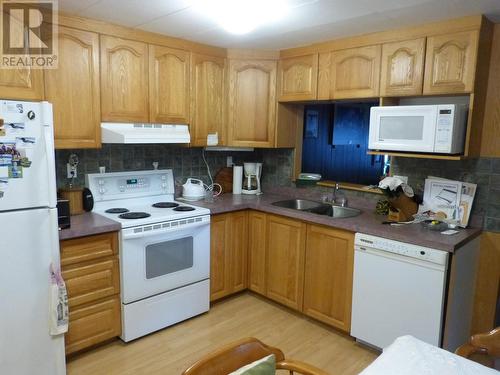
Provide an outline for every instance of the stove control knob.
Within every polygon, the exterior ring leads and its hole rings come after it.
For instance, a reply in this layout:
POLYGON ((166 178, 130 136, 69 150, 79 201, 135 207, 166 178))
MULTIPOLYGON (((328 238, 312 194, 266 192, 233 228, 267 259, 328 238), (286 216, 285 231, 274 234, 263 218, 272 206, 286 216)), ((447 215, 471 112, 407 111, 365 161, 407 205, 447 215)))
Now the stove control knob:
POLYGON ((99 190, 100 195, 101 194, 104 194, 105 193, 105 189, 101 187, 99 190))
POLYGON ((164 191, 167 187, 167 185, 164 181, 161 185, 162 189, 164 189, 164 191))
POLYGON ((166 178, 166 175, 162 175, 161 178, 162 180, 166 180, 167 176, 166 178))
POLYGON ((119 188, 120 192, 124 192, 125 190, 125 186, 124 185, 120 185, 119 188))
POLYGON ((103 179, 99 179, 98 182, 98 184, 101 186, 105 184, 103 183, 105 183, 103 179))

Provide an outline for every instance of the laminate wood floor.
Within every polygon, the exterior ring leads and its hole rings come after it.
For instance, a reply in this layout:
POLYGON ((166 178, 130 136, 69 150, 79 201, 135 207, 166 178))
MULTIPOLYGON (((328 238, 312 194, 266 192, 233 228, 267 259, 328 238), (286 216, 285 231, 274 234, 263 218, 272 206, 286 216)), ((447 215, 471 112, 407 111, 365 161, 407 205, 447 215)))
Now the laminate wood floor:
POLYGON ((372 362, 378 354, 358 344, 351 338, 328 327, 250 293, 244 293, 215 304, 211 308, 210 312, 126 344, 119 339, 92 350, 69 358, 67 365, 68 375, 107 374, 148 374, 177 375, 203 355, 227 343, 246 337, 254 336, 269 345, 275 346, 284 351, 286 357, 304 361, 316 366, 334 375, 341 374, 345 375, 357 374, 372 362))

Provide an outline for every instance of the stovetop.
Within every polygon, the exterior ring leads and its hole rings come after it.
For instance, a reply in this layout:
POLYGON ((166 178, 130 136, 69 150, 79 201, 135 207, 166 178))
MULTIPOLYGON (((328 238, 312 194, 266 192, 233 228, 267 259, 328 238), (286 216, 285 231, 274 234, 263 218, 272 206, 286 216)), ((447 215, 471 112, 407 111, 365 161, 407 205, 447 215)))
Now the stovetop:
POLYGON ((178 201, 173 200, 171 196, 155 196, 151 197, 146 197, 135 199, 116 200, 104 202, 97 202, 94 211, 96 213, 118 222, 125 228, 161 222, 178 219, 187 218, 210 214, 210 210, 205 208, 195 206, 178 201), (163 204, 158 207, 152 206, 158 203, 168 203, 173 203, 168 205, 163 204), (170 206, 167 208, 162 208, 162 206, 170 206), (140 217, 138 218, 128 218, 130 217, 140 217))

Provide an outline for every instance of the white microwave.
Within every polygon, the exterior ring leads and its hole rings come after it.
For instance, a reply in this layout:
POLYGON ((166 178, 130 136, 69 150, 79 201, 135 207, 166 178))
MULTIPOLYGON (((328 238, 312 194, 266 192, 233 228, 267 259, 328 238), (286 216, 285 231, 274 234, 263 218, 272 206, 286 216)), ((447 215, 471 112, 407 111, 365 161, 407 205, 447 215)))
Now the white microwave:
POLYGON ((460 154, 464 153, 464 147, 467 117, 467 106, 460 104, 445 104, 441 105, 380 106, 371 108, 369 132, 369 149, 383 151, 417 152, 447 154, 460 154))

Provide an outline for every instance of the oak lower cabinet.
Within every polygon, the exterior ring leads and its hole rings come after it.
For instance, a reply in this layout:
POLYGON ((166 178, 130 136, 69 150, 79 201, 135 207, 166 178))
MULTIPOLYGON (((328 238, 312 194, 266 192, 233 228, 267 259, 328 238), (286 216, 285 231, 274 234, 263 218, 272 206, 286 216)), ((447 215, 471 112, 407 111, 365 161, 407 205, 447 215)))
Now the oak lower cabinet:
POLYGON ((476 61, 478 52, 479 38, 479 31, 475 30, 451 34, 432 36, 427 39, 424 86, 423 95, 436 94, 467 93, 474 91, 474 81, 476 70, 476 61))
POLYGON ((300 221, 294 220, 279 216, 267 215, 266 270, 266 296, 276 301, 293 309, 298 310, 302 310, 303 292, 305 248, 306 240, 306 224, 300 221))
POLYGON ((307 55, 280 59, 278 67, 278 78, 279 82, 278 97, 278 101, 292 101, 315 100, 317 96, 318 66, 318 53, 307 55))
POLYGON ((210 300, 213 301, 227 296, 247 288, 247 264, 248 232, 247 211, 238 211, 233 213, 214 215, 211 219, 211 242, 210 246, 211 250, 210 285, 210 300))
POLYGON ((425 38, 383 44, 382 49, 382 54, 380 86, 380 96, 413 96, 422 95, 423 80, 424 74, 425 38))
POLYGON ((371 98, 379 96, 381 49, 380 44, 371 46, 359 47, 335 51, 328 53, 323 53, 319 55, 318 89, 318 99, 340 99, 371 98))
POLYGON ((276 86, 277 64, 275 60, 230 60, 229 64, 228 123, 228 145, 240 147, 274 147, 276 120, 276 86))
POLYGON ((224 145, 226 136, 225 127, 226 121, 225 116, 226 84, 226 59, 221 57, 217 57, 198 54, 193 53, 191 57, 191 122, 190 131, 192 139, 190 143, 194 146, 206 146, 208 134, 218 133, 219 145, 224 145))
POLYGON ((92 236, 60 241, 62 275, 65 280, 68 292, 69 318, 69 329, 65 336, 66 354, 70 354, 120 335, 121 331, 120 278, 118 252, 118 233, 107 233, 92 236))
POLYGON ((101 86, 101 115, 103 121, 118 122, 149 122, 148 55, 148 44, 109 36, 101 35, 100 42, 101 86))
POLYGON ((190 53, 187 51, 153 45, 149 45, 149 92, 150 122, 157 123, 180 124, 188 124, 190 116, 190 86, 189 82, 190 76, 190 53))
POLYGON ((249 265, 248 270, 248 285, 249 289, 257 293, 264 295, 266 294, 266 250, 267 228, 267 215, 264 213, 256 211, 250 211, 248 215, 248 243, 248 261, 249 265))
POLYGON ((68 28, 60 26, 58 30, 58 69, 47 69, 44 74, 45 92, 45 99, 53 104, 55 149, 65 148, 98 148, 101 144, 101 134, 100 125, 101 121, 100 102, 99 51, 99 36, 95 33, 68 28))
POLYGON ((307 315, 347 332, 350 330, 353 273, 354 251, 354 233, 315 225, 308 225, 306 246, 304 296, 303 312, 307 315))

